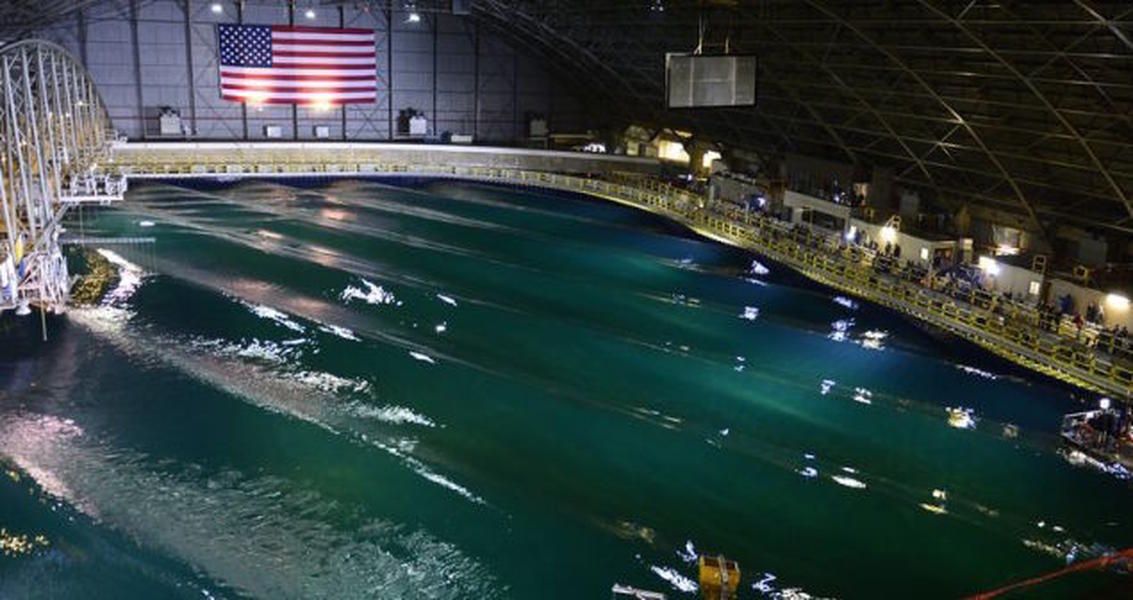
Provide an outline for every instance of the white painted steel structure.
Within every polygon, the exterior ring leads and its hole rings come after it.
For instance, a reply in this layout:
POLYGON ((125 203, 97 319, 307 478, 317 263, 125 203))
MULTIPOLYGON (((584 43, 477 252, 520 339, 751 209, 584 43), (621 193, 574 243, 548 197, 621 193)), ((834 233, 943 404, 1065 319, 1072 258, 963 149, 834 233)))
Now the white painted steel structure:
POLYGON ((82 202, 107 203, 121 198, 126 186, 121 176, 96 176, 97 162, 105 155, 113 136, 108 115, 89 75, 76 59, 56 44, 30 39, 0 48, 0 182, 0 313, 13 308, 24 315, 34 305, 46 310, 61 310, 69 295, 70 281, 60 247, 61 221, 68 208, 82 202))

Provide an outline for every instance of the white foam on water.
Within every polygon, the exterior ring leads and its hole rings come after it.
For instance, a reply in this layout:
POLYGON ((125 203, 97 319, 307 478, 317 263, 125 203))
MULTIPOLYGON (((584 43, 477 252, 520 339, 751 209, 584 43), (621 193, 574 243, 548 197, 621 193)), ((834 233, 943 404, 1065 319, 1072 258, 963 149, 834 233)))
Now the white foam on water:
POLYGON ((220 356, 247 358, 275 364, 284 364, 291 357, 300 353, 298 349, 293 346, 286 346, 270 341, 264 341, 254 338, 248 343, 241 342, 237 343, 219 339, 193 339, 188 343, 192 347, 210 352, 220 356))
POLYGON ((344 378, 326 372, 310 371, 298 371, 287 375, 287 378, 309 387, 330 393, 368 393, 371 388, 370 382, 357 378, 344 378))
POLYGON ((372 419, 391 424, 413 424, 431 428, 436 427, 436 423, 431 419, 404 406, 394 405, 376 406, 355 402, 350 405, 351 412, 358 417, 372 419))
POLYGON ((159 361, 187 373, 204 382, 268 411, 298 419, 319 427, 333 435, 351 435, 400 459, 402 464, 426 480, 446 488, 477 504, 487 504, 483 499, 465 487, 434 471, 422 461, 411 455, 412 445, 406 446, 397 442, 389 443, 370 437, 358 430, 357 425, 344 417, 357 418, 348 411, 343 411, 337 397, 318 389, 304 388, 281 380, 277 372, 266 372, 256 365, 223 359, 209 353, 202 355, 183 352, 181 343, 157 338, 141 338, 121 328, 102 332, 122 350, 138 360, 159 361))
POLYGON ((957 364, 956 368, 965 372, 966 373, 978 376, 990 380, 995 380, 999 379, 999 376, 993 373, 970 366, 957 364))
POLYGON ((419 361, 425 362, 431 364, 436 364, 435 360, 429 356, 423 353, 415 351, 409 351, 409 355, 413 358, 419 361))
POLYGON ((698 589, 698 584, 691 579, 683 575, 671 567, 664 567, 653 565, 650 567, 651 571, 670 584, 675 589, 681 592, 688 593, 695 593, 698 589))
POLYGON ((699 556, 692 541, 687 539, 685 546, 681 549, 677 549, 676 554, 681 560, 687 564, 692 564, 697 562, 699 556))
POLYGON ((743 311, 738 317, 745 320, 754 321, 759 317, 760 313, 760 309, 757 307, 745 306, 743 311))
POLYGON ((155 225, 154 221, 147 220, 143 220, 138 222, 139 227, 148 228, 155 226, 155 225))
POLYGON ((336 336, 345 339, 352 341, 362 341, 351 329, 331 324, 320 324, 319 330, 336 336))
POLYGON ((348 303, 352 300, 361 300, 372 305, 386 305, 398 303, 395 295, 390 291, 385 290, 382 286, 375 284, 364 278, 359 278, 364 288, 352 286, 347 286, 340 295, 340 299, 348 303))
POLYGON ((307 328, 292 319, 285 313, 277 309, 264 305, 247 302, 243 300, 238 300, 242 304, 258 317, 270 320, 292 331, 299 333, 304 333, 307 328))
POLYGON ((0 450, 46 491, 105 525, 123 532, 138 543, 179 559, 211 578, 232 587, 240 595, 259 597, 357 598, 373 597, 414 599, 501 598, 507 593, 488 569, 454 545, 418 528, 368 517, 357 507, 280 476, 247 474, 234 469, 208 469, 192 464, 170 465, 143 454, 82 435, 42 414, 5 415, 0 421, 0 450))
POLYGON ((855 387, 854 394, 852 398, 855 402, 857 402, 868 405, 872 404, 872 392, 866 388, 860 387, 855 387))
POLYGON ((123 303, 131 297, 143 283, 144 271, 137 265, 129 261, 113 251, 101 248, 95 251, 118 268, 118 282, 115 288, 108 293, 103 301, 103 305, 113 305, 123 303))
POLYGON ((851 477, 840 475, 835 475, 830 478, 837 483, 846 487, 857 489, 863 489, 867 487, 865 483, 857 479, 851 477))
POLYGON ((864 332, 859 340, 860 345, 864 348, 872 350, 882 350, 885 348, 884 341, 889 335, 889 333, 881 330, 869 330, 864 332))
POLYGON ((458 304, 456 300, 453 297, 438 293, 437 292, 436 297, 446 303, 452 306, 457 306, 458 304))
POLYGON ((843 296, 837 296, 833 298, 833 302, 843 307, 851 310, 855 310, 858 308, 858 304, 851 299, 843 296))
POLYGON ((442 323, 435 325, 434 329, 436 333, 440 334, 447 331, 447 322, 442 322, 442 323))

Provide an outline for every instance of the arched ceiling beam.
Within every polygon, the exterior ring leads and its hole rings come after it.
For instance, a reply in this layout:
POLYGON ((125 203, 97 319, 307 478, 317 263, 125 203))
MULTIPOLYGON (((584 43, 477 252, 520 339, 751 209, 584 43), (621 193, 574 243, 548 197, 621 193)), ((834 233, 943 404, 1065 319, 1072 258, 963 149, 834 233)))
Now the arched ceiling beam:
MULTIPOLYGON (((973 33, 966 25, 924 0, 917 0, 926 8, 951 23, 1010 72, 1017 77, 1058 121, 1066 131, 1076 139, 1098 172, 1107 182, 1116 196, 1125 206, 1130 218, 1133 218, 1133 205, 1123 189, 1107 168, 1099 159, 1088 142, 1077 129, 1050 101, 1048 97, 1025 75, 1012 64, 991 48, 978 36, 973 33)), ((1115 26, 1109 24, 1114 34, 1132 49, 1129 39, 1115 26)), ((1082 1, 1075 1, 1079 5, 1091 11, 1082 1)))
MULTIPOLYGON (((879 112, 876 107, 842 79, 840 75, 832 70, 821 60, 801 48, 795 48, 796 53, 800 55, 809 63, 822 71, 843 90, 854 97, 857 102, 877 120, 894 140, 898 143, 909 158, 925 176, 930 185, 936 186, 935 180, 921 157, 914 152, 906 143, 903 137, 897 133, 886 117, 879 112)), ((788 40, 772 27, 765 27, 765 29, 781 43, 789 46, 788 40)), ((834 130, 825 120, 820 118, 828 131, 834 130)), ((842 145, 846 145, 840 137, 836 137, 842 145)))
MULTIPOLYGON (((1045 237, 1047 233, 1034 207, 1026 197, 1018 183, 996 155, 991 150, 983 139, 959 113, 933 89, 922 76, 910 67, 898 56, 871 37, 850 21, 840 15, 818 0, 803 0, 809 5, 839 22, 876 51, 880 53, 923 88, 955 120, 978 145, 1011 188, 1021 206, 1027 213, 1034 228, 1045 237)), ((945 18, 952 18, 941 13, 945 18)))

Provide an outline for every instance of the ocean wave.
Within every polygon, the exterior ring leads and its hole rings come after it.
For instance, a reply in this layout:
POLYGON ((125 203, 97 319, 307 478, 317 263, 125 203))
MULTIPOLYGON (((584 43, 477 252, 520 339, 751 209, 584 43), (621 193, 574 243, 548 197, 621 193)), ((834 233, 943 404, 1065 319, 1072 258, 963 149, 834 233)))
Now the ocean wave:
POLYGON ((304 333, 307 328, 292 319, 285 313, 277 309, 265 305, 248 302, 243 300, 238 300, 242 304, 258 317, 270 320, 290 330, 300 333, 304 333))
POLYGON ((62 431, 41 414, 0 418, 0 450, 50 494, 108 526, 124 532, 143 545, 172 555, 240 593, 260 597, 356 598, 500 598, 507 592, 486 567, 456 546, 418 528, 362 516, 360 508, 278 476, 248 474, 236 469, 211 470, 192 464, 158 465, 148 456, 62 431))
POLYGON ((372 305, 388 305, 395 304, 400 305, 401 303, 392 292, 385 289, 381 286, 375 284, 364 278, 359 278, 364 289, 350 285, 347 286, 340 295, 340 299, 347 303, 353 300, 361 300, 372 305))
POLYGON ((431 419, 404 406, 392 405, 376 406, 355 402, 350 405, 350 412, 361 418, 373 419, 390 424, 413 424, 433 428, 437 424, 431 419))

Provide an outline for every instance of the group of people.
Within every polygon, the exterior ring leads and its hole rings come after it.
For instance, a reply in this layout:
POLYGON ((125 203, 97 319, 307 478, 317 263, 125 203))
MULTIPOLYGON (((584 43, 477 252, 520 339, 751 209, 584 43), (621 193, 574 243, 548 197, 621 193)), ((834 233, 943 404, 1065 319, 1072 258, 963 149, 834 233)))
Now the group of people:
MULTIPOLYGON (((1073 298, 1068 294, 1051 303, 1039 304, 1037 324, 1029 308, 1024 306, 1026 298, 1016 298, 1009 292, 991 292, 984 289, 982 277, 978 270, 969 265, 952 263, 935 255, 931 268, 914 260, 901 261, 901 246, 890 242, 881 243, 858 232, 848 240, 842 236, 820 235, 801 222, 785 230, 773 227, 767 232, 773 240, 788 236, 806 247, 849 253, 851 260, 869 265, 877 272, 912 282, 961 302, 970 303, 997 316, 1000 323, 1015 323, 1020 327, 1035 327, 1053 334, 1074 336, 1083 345, 1133 362, 1133 339, 1125 328, 1100 329, 1105 319, 1104 309, 1099 303, 1087 306, 1084 314, 1075 310, 1073 298), (1062 325, 1067 318, 1070 324, 1062 325)), ((762 212, 730 207, 719 207, 715 210, 734 220, 748 222, 774 218, 762 212)))

